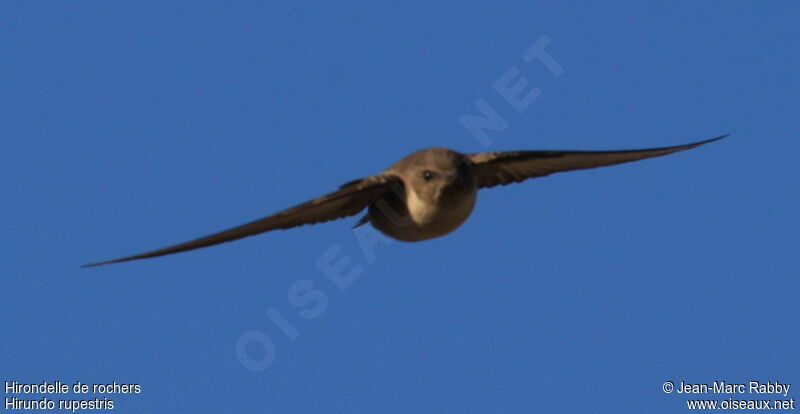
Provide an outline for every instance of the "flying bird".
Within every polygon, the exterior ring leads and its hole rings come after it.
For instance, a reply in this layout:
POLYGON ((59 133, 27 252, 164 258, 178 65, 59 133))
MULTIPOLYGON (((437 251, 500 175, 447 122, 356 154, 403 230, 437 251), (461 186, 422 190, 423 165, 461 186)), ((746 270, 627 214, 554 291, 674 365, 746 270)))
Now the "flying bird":
POLYGON ((368 223, 389 237, 408 242, 421 241, 446 235, 462 225, 472 212, 479 189, 514 183, 559 172, 608 166, 661 156, 694 148, 722 139, 726 135, 685 145, 659 148, 617 151, 518 151, 463 154, 446 148, 428 148, 410 154, 379 174, 351 181, 343 185, 336 191, 277 213, 224 231, 183 243, 135 255, 83 265, 89 267, 167 255, 224 243, 273 230, 290 228, 353 216, 366 209, 366 214, 356 223, 355 227, 368 223))

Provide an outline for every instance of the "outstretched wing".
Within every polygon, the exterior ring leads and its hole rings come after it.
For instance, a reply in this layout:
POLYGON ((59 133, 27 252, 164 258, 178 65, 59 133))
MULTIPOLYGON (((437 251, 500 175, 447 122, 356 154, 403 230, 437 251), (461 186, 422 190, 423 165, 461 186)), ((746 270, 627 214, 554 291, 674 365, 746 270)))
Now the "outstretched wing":
POLYGON ((649 149, 618 151, 532 151, 490 152, 471 154, 467 155, 473 163, 479 189, 523 181, 530 178, 546 176, 554 173, 582 169, 587 169, 618 164, 656 157, 690 149, 725 138, 727 134, 713 139, 679 146, 649 149))
POLYGON ((166 255, 210 246, 239 239, 277 229, 286 229, 298 226, 323 222, 355 215, 384 194, 392 185, 400 180, 397 176, 385 174, 379 174, 345 184, 337 191, 264 218, 227 230, 187 242, 144 253, 111 260, 88 264, 82 267, 88 267, 166 255))

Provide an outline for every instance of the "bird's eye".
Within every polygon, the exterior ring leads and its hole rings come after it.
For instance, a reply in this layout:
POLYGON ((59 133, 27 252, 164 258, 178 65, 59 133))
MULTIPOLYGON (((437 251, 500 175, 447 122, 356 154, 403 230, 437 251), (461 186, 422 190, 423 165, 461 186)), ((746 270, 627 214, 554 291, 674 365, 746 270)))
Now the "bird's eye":
POLYGON ((427 181, 431 180, 434 176, 434 175, 435 174, 428 170, 424 170, 422 173, 422 177, 427 181))

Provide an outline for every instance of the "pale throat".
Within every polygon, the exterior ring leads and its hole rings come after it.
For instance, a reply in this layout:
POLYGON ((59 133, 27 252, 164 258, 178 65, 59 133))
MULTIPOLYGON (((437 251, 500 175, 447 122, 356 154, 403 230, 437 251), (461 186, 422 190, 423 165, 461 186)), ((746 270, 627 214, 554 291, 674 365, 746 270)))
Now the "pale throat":
POLYGON ((406 202, 408 210, 414 223, 421 225, 427 224, 434 220, 440 209, 437 205, 432 202, 422 200, 413 189, 409 189, 406 194, 407 198, 406 202))

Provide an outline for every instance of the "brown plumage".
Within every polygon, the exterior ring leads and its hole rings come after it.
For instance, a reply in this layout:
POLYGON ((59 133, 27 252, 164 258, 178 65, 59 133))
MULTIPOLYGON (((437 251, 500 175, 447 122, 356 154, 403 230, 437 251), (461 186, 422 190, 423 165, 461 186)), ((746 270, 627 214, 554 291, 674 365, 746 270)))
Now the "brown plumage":
POLYGON ((405 241, 419 241, 442 236, 453 231, 468 218, 474 206, 478 189, 510 184, 559 172, 608 166, 661 156, 694 148, 724 138, 724 136, 681 146, 625 151, 519 151, 464 154, 444 148, 430 148, 418 151, 402 159, 382 173, 346 183, 339 190, 264 218, 227 230, 180 244, 117 259, 88 264, 83 267, 88 267, 166 255, 211 246, 278 229, 286 229, 303 225, 319 223, 355 215, 366 208, 368 212, 356 225, 369 223, 388 236, 405 241))

